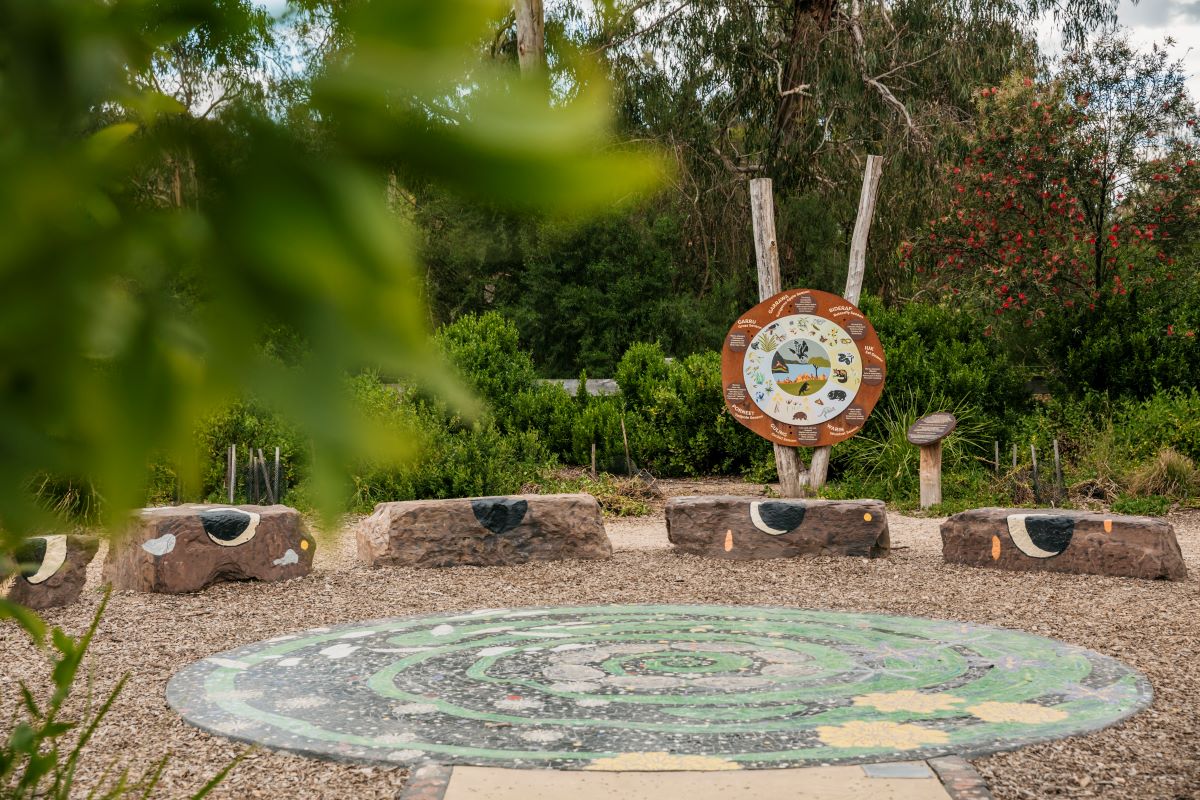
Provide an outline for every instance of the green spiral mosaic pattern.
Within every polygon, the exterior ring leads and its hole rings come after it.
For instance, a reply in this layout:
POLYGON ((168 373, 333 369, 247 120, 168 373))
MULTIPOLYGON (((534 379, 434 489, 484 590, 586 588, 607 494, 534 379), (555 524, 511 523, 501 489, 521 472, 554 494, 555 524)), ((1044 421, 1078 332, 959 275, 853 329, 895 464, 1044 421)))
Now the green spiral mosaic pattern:
POLYGON ((979 754, 1089 731, 1112 724, 1149 704, 1152 690, 1142 676, 1112 658, 1049 639, 1009 630, 925 619, 759 607, 623 606, 504 609, 392 619, 308 631, 242 647, 195 663, 172 677, 167 699, 188 721, 206 730, 270 747, 326 757, 413 764, 429 761, 463 764, 600 769, 737 769, 926 758, 950 753, 979 754))

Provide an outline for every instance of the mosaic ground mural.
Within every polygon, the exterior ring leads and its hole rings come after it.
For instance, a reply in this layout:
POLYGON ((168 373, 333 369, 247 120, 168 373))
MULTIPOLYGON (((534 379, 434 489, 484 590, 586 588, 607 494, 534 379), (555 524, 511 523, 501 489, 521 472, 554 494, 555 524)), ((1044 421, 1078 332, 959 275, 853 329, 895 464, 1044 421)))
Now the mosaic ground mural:
POLYGON ((168 701, 190 722, 214 733, 312 755, 360 760, 596 769, 740 769, 926 758, 949 753, 980 754, 1105 727, 1148 705, 1152 691, 1142 676, 1114 659, 1064 643, 1010 630, 935 620, 760 607, 620 606, 505 609, 384 620, 290 634, 209 657, 182 670, 169 682, 168 701))

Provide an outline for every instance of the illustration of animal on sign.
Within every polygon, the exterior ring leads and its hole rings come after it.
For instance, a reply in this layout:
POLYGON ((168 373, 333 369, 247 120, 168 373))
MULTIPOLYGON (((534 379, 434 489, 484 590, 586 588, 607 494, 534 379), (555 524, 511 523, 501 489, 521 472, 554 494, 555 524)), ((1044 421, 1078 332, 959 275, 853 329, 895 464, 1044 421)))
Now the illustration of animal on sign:
POLYGON ((832 400, 839 401, 845 400, 847 396, 846 392, 843 390, 831 390, 827 393, 827 397, 832 400))

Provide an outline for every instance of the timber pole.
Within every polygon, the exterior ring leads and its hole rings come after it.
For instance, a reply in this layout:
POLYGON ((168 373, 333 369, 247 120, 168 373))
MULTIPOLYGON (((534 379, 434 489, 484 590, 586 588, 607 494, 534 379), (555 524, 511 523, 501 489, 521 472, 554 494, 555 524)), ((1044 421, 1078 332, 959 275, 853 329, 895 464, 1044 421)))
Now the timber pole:
MULTIPOLYGON (((757 269, 759 300, 764 300, 782 291, 773 205, 772 182, 768 177, 750 180, 750 195, 757 269)), ((783 497, 802 497, 807 479, 807 470, 797 448, 774 443, 775 461, 783 497)))
MULTIPOLYGON (((866 250, 875 209, 883 162, 880 156, 868 155, 864 174, 855 226, 851 242, 846 288, 843 295, 851 304, 858 305, 861 295, 866 263, 866 250)), ((826 482, 832 446, 814 448, 809 475, 810 486, 814 489, 820 489, 826 482)))

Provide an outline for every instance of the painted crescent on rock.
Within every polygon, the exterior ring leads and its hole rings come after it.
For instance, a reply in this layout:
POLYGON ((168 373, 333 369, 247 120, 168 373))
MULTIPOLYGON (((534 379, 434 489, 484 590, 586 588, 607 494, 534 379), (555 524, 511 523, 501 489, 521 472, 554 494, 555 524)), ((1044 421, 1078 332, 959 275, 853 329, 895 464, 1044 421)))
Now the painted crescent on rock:
POLYGON ((795 501, 790 502, 770 501, 750 503, 750 513, 751 521, 758 530, 773 536, 783 535, 795 529, 801 525, 805 516, 806 508, 803 502, 795 501))
POLYGON ((1059 555, 1069 546, 1074 530, 1074 521, 1071 517, 1056 515, 1012 514, 1007 517, 1009 535, 1016 547, 1025 555, 1035 558, 1051 558, 1059 555))
POLYGON ((53 535, 27 539, 15 554, 17 562, 26 566, 21 573, 22 577, 31 584, 40 584, 56 574, 66 561, 67 551, 66 535, 53 535))
POLYGON ((529 509, 527 500, 508 498, 484 498, 472 500, 471 505, 475 517, 482 526, 497 535, 502 535, 520 525, 529 509))
POLYGON ((220 508, 201 511, 199 515, 202 526, 209 538, 218 545, 229 547, 241 545, 251 540, 255 534, 260 518, 259 513, 233 508, 220 508))

